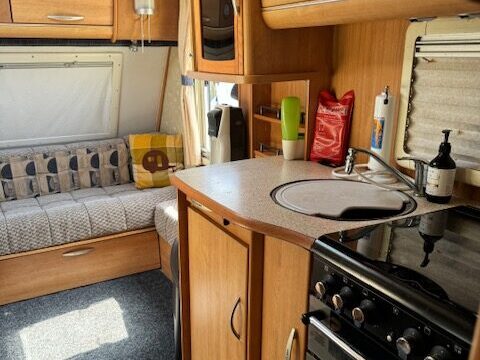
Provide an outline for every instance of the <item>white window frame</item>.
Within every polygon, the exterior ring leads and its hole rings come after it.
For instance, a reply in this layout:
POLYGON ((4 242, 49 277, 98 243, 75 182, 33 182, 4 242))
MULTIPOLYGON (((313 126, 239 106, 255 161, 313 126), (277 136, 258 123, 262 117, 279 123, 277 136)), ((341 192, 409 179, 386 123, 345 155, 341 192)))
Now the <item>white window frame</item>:
MULTIPOLYGON (((432 41, 439 40, 445 41, 462 39, 466 44, 473 39, 480 39, 480 18, 467 19, 451 18, 441 18, 429 21, 411 23, 407 31, 406 36, 400 95, 400 101, 398 123, 395 148, 395 157, 398 158, 409 156, 405 148, 408 112, 409 106, 414 60, 416 52, 416 43, 423 38, 427 38, 432 41)), ((458 168, 456 176, 457 181, 469 184, 476 186, 480 186, 480 171, 474 169, 458 168)), ((414 165, 412 161, 404 160, 397 160, 397 164, 402 167, 414 170, 414 165)), ((463 56, 469 56, 467 52, 463 56)))
POLYGON ((101 66, 111 67, 112 71, 112 89, 108 126, 107 131, 67 136, 61 136, 27 139, 0 139, 0 148, 9 148, 13 147, 37 145, 99 139, 110 138, 118 136, 119 116, 123 54, 111 52, 107 53, 35 53, 31 52, 25 53, 13 53, 0 53, 0 72, 3 67, 7 69, 13 67, 41 68, 50 67, 89 67, 101 66))

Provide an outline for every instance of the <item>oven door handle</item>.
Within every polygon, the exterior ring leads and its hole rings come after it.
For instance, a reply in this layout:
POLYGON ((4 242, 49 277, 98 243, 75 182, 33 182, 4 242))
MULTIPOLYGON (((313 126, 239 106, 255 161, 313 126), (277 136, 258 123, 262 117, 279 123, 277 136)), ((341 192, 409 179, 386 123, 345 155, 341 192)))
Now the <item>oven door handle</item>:
POLYGON ((316 316, 323 315, 322 317, 324 318, 326 317, 324 313, 320 311, 316 311, 309 314, 308 313, 303 316, 303 322, 311 325, 317 330, 338 346, 340 348, 347 354, 355 360, 366 360, 366 358, 361 355, 345 342, 341 339, 332 331, 319 320, 316 316))

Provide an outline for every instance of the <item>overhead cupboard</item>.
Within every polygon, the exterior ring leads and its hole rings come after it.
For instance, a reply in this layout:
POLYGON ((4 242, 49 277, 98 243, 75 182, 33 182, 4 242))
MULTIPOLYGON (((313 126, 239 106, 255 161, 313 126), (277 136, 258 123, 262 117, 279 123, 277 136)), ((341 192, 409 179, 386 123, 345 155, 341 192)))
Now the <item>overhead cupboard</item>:
MULTIPOLYGON (((141 36, 141 24, 147 21, 135 11, 133 0, 84 0, 80 1, 70 0, 0 0, 0 37, 7 38, 45 38, 96 39, 108 39, 113 41, 122 40, 139 40, 141 36)), ((156 0, 156 9, 150 19, 151 23, 151 40, 177 41, 178 0, 156 0)))
POLYGON ((372 20, 403 18, 422 18, 469 14, 480 12, 480 3, 475 0, 404 0, 400 1, 396 0, 261 0, 263 17, 267 25, 273 29, 281 29, 353 23, 372 20))

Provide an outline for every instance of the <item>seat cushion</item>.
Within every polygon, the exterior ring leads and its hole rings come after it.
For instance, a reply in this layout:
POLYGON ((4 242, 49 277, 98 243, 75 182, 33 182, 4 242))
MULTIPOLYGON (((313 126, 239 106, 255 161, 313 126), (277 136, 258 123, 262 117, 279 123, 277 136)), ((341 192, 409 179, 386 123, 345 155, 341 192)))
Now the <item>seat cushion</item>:
POLYGON ((172 199, 161 203, 156 206, 155 215, 155 223, 156 229, 159 235, 172 246, 178 239, 178 212, 177 199, 172 199))
POLYGON ((59 193, 33 198, 4 202, 0 203, 0 255, 12 254, 57 245, 148 227, 154 225, 154 215, 157 204, 169 200, 175 199, 176 193, 173 186, 157 189, 137 190, 133 183, 102 188, 92 188, 76 190, 69 193, 59 193))

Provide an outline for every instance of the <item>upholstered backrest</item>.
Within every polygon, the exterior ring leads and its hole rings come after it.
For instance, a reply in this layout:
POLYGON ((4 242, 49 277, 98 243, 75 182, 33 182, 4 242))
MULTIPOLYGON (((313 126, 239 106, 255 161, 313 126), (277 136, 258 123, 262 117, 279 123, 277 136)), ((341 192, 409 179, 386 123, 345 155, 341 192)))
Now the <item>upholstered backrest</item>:
POLYGON ((123 139, 111 139, 105 140, 73 143, 69 144, 7 150, 0 150, 0 201, 28 198, 55 193, 66 192, 82 188, 99 187, 123 184, 131 182, 131 178, 129 170, 129 156, 127 147, 123 139))

